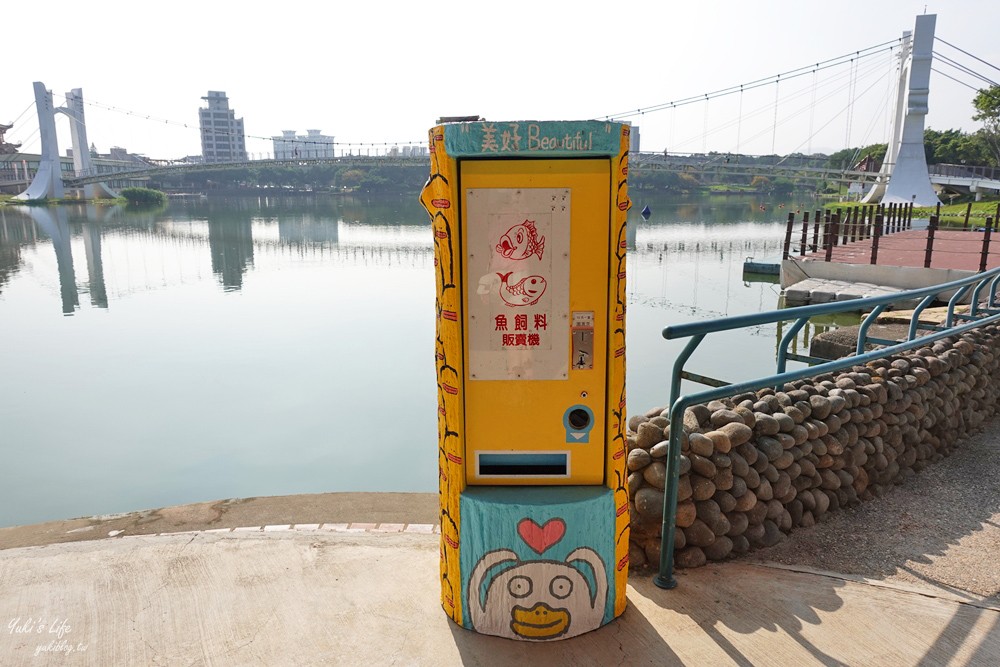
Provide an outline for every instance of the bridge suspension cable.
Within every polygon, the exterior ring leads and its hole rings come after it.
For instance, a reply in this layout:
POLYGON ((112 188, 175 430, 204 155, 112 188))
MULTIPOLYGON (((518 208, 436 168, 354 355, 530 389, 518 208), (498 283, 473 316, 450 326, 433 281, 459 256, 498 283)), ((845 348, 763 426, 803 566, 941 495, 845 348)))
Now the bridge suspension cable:
MULTIPOLYGON (((783 117, 772 118, 765 128, 747 138, 742 131, 744 121, 775 111, 775 102, 772 100, 746 111, 741 104, 739 115, 735 119, 715 126, 708 132, 713 135, 736 127, 739 134, 736 154, 740 154, 740 147, 745 142, 749 143, 761 138, 767 133, 771 133, 773 140, 776 129, 808 111, 814 116, 815 108, 828 104, 830 100, 836 99, 850 88, 849 72, 841 71, 833 76, 825 78, 815 85, 788 93, 783 99, 779 97, 779 105, 793 104, 797 101, 805 101, 804 105, 795 109, 783 117)), ((861 63, 855 71, 855 85, 862 81, 867 82, 872 76, 877 75, 876 83, 880 82, 887 74, 884 70, 884 61, 868 61, 861 63)), ((687 137, 680 140, 671 139, 671 145, 678 147, 674 152, 684 153, 678 149, 702 137, 687 137)), ((810 131, 809 137, 813 138, 831 124, 827 121, 817 132, 810 131)), ((868 86, 861 95, 864 96, 872 87, 868 86)), ((841 110, 834 117, 840 117, 841 110)), ((676 112, 671 111, 671 117, 676 112)))
POLYGON ((933 56, 947 65, 965 74, 967 74, 992 86, 1000 85, 995 81, 951 59, 937 51, 933 51, 933 56))
POLYGON ((734 94, 773 84, 780 80, 790 80, 817 71, 837 67, 849 63, 854 59, 862 59, 897 48, 901 43, 902 37, 840 56, 746 83, 734 85, 714 91, 672 101, 601 116, 600 119, 622 119, 701 102, 705 100, 734 94))
POLYGON ((979 90, 979 88, 946 73, 934 67, 930 68, 935 72, 951 80, 972 90, 977 91, 979 90))
MULTIPOLYGON (((284 142, 307 146, 328 147, 332 146, 351 147, 381 147, 423 145, 427 142, 425 138, 418 141, 372 142, 332 142, 316 141, 305 138, 281 138, 284 142)), ((157 117, 153 115, 129 110, 101 102, 85 99, 84 104, 94 107, 150 121, 184 128, 196 131, 200 131, 199 125, 157 117)), ((257 135, 244 133, 244 138, 271 141, 274 137, 257 135)), ((232 136, 236 133, 226 130, 213 130, 214 136, 232 136)))
POLYGON ((940 42, 994 69, 995 70, 1000 71, 1000 67, 999 67, 968 52, 950 43, 939 36, 935 36, 935 40, 940 42))

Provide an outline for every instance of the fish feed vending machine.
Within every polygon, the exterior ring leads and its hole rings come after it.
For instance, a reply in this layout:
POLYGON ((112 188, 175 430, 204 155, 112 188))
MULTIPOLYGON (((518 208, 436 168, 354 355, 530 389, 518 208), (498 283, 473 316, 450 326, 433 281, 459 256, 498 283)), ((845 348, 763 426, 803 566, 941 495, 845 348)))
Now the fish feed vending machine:
POLYGON ((468 630, 520 640, 541 641, 572 637, 605 625, 624 612, 628 565, 629 508, 625 466, 625 269, 629 125, 609 122, 477 122, 445 122, 430 130, 430 176, 420 196, 432 222, 436 281, 436 348, 442 605, 450 617, 468 630))

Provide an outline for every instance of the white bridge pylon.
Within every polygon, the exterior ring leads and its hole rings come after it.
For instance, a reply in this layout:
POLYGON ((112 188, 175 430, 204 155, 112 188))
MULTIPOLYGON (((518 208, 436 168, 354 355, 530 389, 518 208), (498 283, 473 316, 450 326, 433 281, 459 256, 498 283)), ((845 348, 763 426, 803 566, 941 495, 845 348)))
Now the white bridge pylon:
POLYGON ((933 188, 928 171, 924 146, 925 117, 928 112, 929 85, 936 18, 933 14, 917 15, 914 32, 904 31, 900 58, 900 70, 895 111, 887 152, 877 181, 861 200, 866 203, 912 203, 916 206, 927 207, 938 205, 939 199, 933 188))
MULTIPOLYGON (((66 94, 66 106, 55 108, 51 91, 47 90, 42 82, 33 82, 41 143, 41 155, 38 169, 27 189, 14 197, 19 200, 37 200, 53 198, 61 198, 65 196, 55 123, 55 113, 62 113, 69 117, 75 174, 81 177, 91 172, 91 159, 89 145, 87 140, 82 89, 76 88, 66 94)), ((104 183, 83 185, 85 199, 108 197, 113 198, 119 196, 104 183)))

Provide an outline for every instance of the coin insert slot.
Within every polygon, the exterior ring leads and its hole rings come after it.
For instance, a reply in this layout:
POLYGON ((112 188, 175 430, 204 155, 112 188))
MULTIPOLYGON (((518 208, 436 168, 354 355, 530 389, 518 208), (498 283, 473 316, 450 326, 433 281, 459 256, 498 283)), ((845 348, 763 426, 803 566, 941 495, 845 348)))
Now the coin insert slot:
POLYGON ((568 476, 568 455, 561 453, 481 453, 478 457, 478 476, 568 476))

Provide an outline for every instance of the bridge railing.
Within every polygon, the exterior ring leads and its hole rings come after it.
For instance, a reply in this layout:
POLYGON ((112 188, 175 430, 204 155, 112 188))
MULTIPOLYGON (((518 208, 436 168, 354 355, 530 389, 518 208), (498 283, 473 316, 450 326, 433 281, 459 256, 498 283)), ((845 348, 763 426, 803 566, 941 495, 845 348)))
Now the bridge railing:
POLYGON ((996 167, 952 164, 941 163, 929 165, 928 170, 930 175, 957 177, 960 178, 974 178, 1000 181, 1000 168, 996 167))
POLYGON ((336 157, 305 157, 286 159, 256 159, 260 154, 253 154, 253 159, 224 162, 149 161, 152 163, 114 171, 91 171, 83 175, 64 175, 64 184, 73 187, 113 179, 139 179, 152 177, 173 171, 205 171, 229 169, 323 165, 345 166, 356 165, 360 166, 427 165, 428 154, 392 154, 372 155, 347 153, 336 157))
POLYGON ((671 375, 669 421, 669 444, 663 514, 659 570, 654 581, 660 588, 672 588, 677 585, 673 575, 676 520, 680 474, 681 436, 685 410, 691 406, 765 388, 780 388, 789 383, 830 372, 842 370, 920 347, 949 336, 954 336, 984 325, 1000 321, 1000 308, 997 302, 997 287, 1000 282, 1000 268, 958 280, 929 287, 876 297, 814 305, 670 326, 663 329, 662 336, 668 340, 687 338, 688 342, 675 361, 671 375), (793 324, 781 339, 776 357, 776 373, 743 382, 730 383, 685 371, 685 365, 707 335, 794 320, 793 324), (855 355, 793 371, 785 370, 789 345, 811 317, 858 311, 871 311, 861 323, 855 355), (906 341, 893 341, 868 338, 867 330, 890 304, 918 299, 919 304, 912 314, 906 341), (926 325, 919 323, 919 315, 938 295, 951 293, 944 326, 926 325), (682 378, 715 387, 710 390, 681 395, 682 378), (956 313, 956 304, 971 290, 971 305, 968 314, 956 313), (868 342, 886 346, 869 352, 864 351, 868 342), (986 302, 981 305, 980 298, 988 287, 986 302), (929 330, 928 334, 917 337, 918 329, 929 330))

